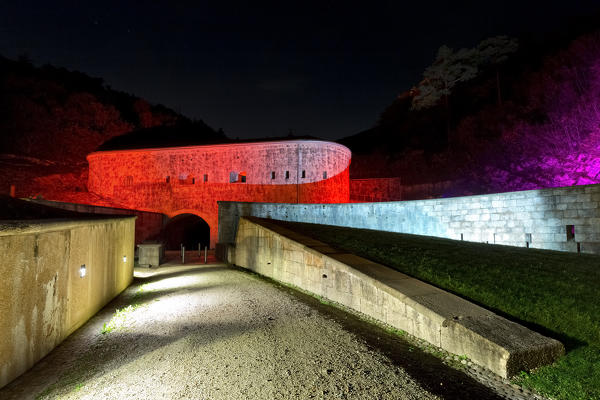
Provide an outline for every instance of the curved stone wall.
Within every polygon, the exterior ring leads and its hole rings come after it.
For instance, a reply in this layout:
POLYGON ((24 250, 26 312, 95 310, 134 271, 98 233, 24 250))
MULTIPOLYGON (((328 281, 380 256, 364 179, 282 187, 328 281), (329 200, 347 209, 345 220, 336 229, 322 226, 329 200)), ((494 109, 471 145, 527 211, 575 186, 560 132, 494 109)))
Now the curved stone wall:
POLYGON ((217 201, 241 201, 287 203, 341 203, 349 201, 349 168, 351 153, 346 147, 332 142, 320 141, 293 140, 287 141, 199 146, 98 152, 88 155, 89 169, 88 191, 110 199, 123 207, 146 211, 160 212, 172 217, 186 210, 203 218, 211 227, 211 247, 216 242, 218 210, 217 201))

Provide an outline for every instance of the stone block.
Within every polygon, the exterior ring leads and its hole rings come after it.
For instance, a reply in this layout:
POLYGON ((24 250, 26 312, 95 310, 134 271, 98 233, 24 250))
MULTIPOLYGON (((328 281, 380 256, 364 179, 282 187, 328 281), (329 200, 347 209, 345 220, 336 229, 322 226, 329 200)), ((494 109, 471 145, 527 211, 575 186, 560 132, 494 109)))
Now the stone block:
POLYGON ((162 262, 164 258, 164 248, 162 244, 158 243, 148 243, 137 245, 138 249, 138 264, 143 267, 158 267, 162 262))

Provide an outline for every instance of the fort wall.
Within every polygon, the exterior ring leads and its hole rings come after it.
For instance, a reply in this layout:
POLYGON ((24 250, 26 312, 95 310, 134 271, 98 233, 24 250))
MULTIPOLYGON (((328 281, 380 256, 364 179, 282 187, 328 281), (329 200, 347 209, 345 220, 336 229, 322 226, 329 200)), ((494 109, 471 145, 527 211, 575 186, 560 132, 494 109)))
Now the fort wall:
POLYGON ((315 223, 432 236, 487 243, 576 252, 600 253, 600 185, 588 185, 484 195, 415 201, 341 204, 268 204, 233 202, 219 202, 219 243, 234 243, 239 216, 252 216, 300 222, 315 223))
POLYGON ((403 184, 401 178, 397 177, 391 178, 378 178, 350 179, 350 202, 375 202, 390 201, 413 200, 439 198, 444 197, 447 192, 451 192, 453 188, 460 187, 463 183, 459 181, 442 181, 409 185, 403 184))
POLYGON ((392 201, 399 201, 403 199, 401 179, 397 177, 395 178, 381 178, 351 179, 350 182, 350 202, 369 202, 392 201))
POLYGON ((320 141, 293 140, 289 141, 134 150, 110 151, 93 153, 88 156, 89 168, 88 189, 92 192, 110 199, 126 208, 163 213, 170 217, 186 212, 198 215, 208 223, 211 229, 211 248, 216 242, 218 227, 218 200, 289 203, 344 203, 349 201, 349 168, 351 153, 347 148, 335 143, 320 141))

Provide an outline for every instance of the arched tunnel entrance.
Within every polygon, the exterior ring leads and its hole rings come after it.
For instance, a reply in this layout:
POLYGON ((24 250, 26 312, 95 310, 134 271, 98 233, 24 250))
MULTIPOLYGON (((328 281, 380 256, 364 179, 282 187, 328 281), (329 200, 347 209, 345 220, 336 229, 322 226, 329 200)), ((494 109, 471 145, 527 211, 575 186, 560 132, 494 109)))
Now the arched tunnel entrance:
POLYGON ((165 246, 165 250, 179 250, 182 243, 187 250, 193 250, 198 249, 199 242, 202 249, 206 246, 210 247, 210 227, 203 219, 193 214, 180 214, 170 219, 164 227, 160 236, 160 240, 165 246))

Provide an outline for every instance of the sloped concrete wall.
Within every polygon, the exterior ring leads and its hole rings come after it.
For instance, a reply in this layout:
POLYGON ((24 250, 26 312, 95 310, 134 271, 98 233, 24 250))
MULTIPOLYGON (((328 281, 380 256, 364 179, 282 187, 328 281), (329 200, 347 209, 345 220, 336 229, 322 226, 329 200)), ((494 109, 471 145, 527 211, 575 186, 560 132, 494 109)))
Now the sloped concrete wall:
POLYGON ((578 245, 581 252, 600 254, 600 185, 579 186, 441 199, 395 202, 336 204, 288 204, 219 202, 219 243, 233 243, 239 217, 248 216, 388 231, 504 245, 525 246, 529 240, 529 247, 566 251, 577 251, 578 245), (567 236, 567 226, 573 225, 575 233, 573 237, 567 236))
POLYGON ((466 355, 477 363, 504 377, 512 376, 522 370, 529 370, 552 362, 565 352, 559 341, 545 337, 458 297, 386 267, 354 255, 343 253, 320 242, 283 228, 268 220, 250 217, 240 219, 234 246, 230 246, 229 262, 332 300, 425 340, 455 354, 466 355))
POLYGON ((0 342, 0 387, 4 386, 32 366, 84 323, 119 293, 129 286, 133 278, 135 217, 124 217, 81 221, 51 221, 0 225, 0 319, 3 330, 0 342), (80 277, 80 266, 86 264, 86 276, 80 277))

